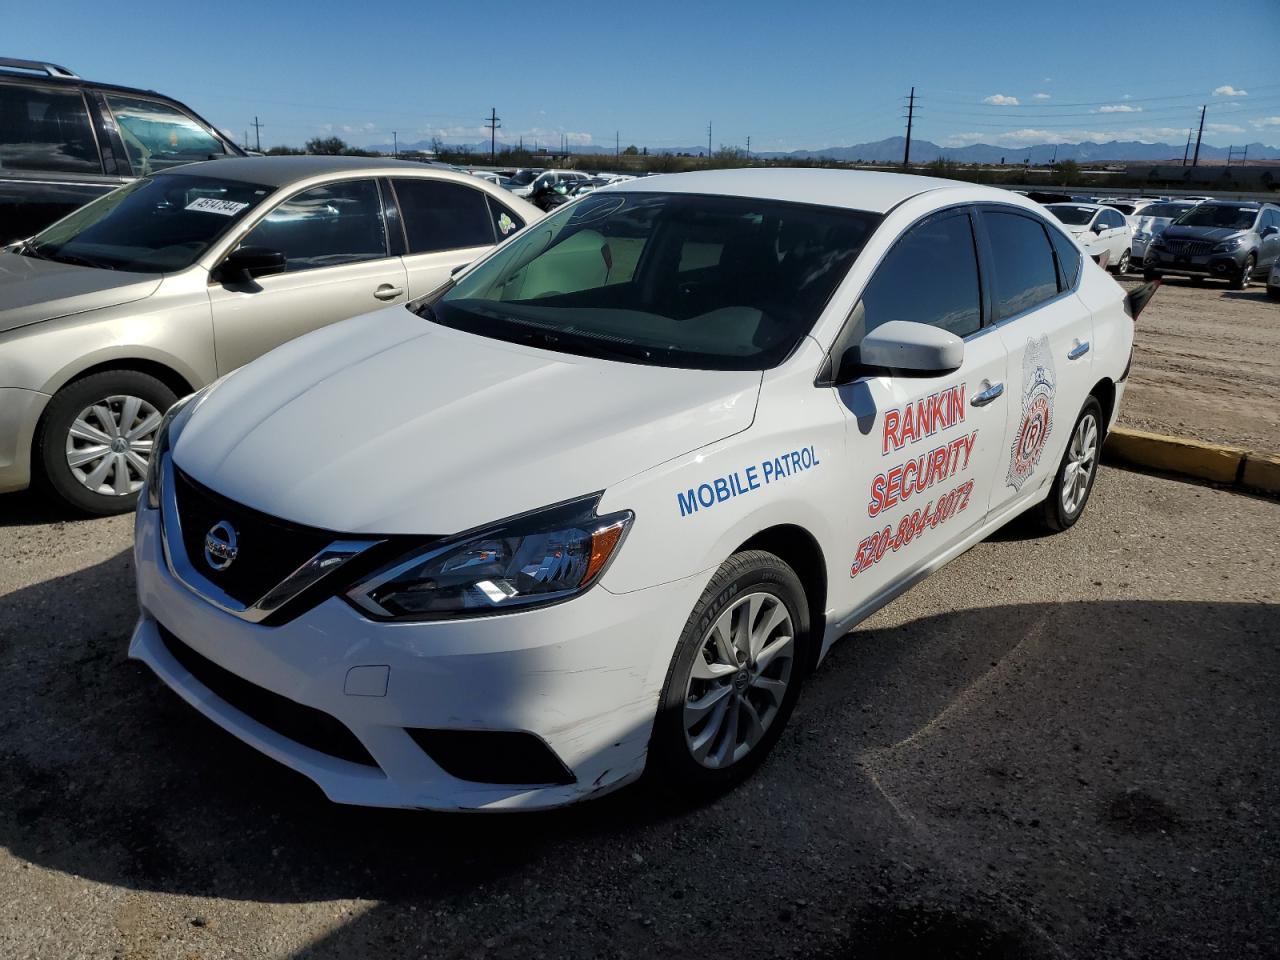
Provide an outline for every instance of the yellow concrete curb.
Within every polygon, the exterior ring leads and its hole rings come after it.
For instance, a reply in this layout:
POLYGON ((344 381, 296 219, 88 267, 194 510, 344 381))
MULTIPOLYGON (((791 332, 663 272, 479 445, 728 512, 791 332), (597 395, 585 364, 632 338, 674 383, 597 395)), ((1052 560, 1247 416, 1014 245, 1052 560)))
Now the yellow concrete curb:
POLYGON ((1117 427, 1108 435, 1104 451, 1106 459, 1136 467, 1157 470, 1245 488, 1265 493, 1280 494, 1280 455, 1235 447, 1117 427))

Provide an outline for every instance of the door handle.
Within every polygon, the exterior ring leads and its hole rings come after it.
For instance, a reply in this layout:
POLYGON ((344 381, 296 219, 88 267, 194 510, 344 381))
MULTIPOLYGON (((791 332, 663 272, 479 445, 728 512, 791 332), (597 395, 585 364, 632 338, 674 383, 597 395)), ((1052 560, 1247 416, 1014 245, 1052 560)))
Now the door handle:
POLYGON ((373 296, 382 301, 391 301, 404 294, 404 288, 385 283, 378 286, 374 291, 373 296))
POLYGON ((1083 356, 1090 351, 1090 342, 1083 342, 1077 341, 1067 355, 1069 360, 1074 360, 1083 356))
POLYGON ((985 390, 975 395, 971 399, 971 405, 980 407, 989 404, 1001 396, 1004 391, 1004 386, 1003 382, 992 384, 988 381, 983 381, 989 385, 985 390))

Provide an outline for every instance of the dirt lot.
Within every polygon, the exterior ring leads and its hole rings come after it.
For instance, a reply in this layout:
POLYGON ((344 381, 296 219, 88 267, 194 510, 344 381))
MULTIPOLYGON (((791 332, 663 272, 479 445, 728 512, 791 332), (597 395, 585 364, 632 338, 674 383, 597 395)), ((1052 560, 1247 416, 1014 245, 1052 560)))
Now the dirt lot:
POLYGON ((1122 410, 1121 423, 1135 428, 1280 453, 1280 303, 1269 301, 1264 286, 1256 283, 1246 291, 1233 291, 1214 281, 1195 286, 1185 279, 1168 279, 1138 321, 1133 373, 1122 410))
POLYGON ((206 722, 124 655, 134 611, 129 518, 65 522, 23 496, 0 499, 0 956, 8 960, 255 958, 791 957, 958 960, 1263 957, 1280 952, 1280 771, 1275 762, 1280 706, 1280 503, 1105 468, 1083 521, 1066 535, 1041 537, 1020 526, 1007 528, 880 612, 838 646, 808 687, 779 749, 750 782, 714 802, 684 807, 636 790, 565 812, 534 816, 446 816, 332 806, 309 784, 206 722))

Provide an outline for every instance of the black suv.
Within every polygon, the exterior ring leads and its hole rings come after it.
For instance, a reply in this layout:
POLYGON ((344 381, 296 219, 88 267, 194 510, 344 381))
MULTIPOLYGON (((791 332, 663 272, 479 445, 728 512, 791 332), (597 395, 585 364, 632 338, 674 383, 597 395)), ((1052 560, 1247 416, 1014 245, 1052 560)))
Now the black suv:
POLYGON ((243 156, 244 152, 182 103, 150 91, 84 81, 63 67, 48 63, 0 58, 0 244, 28 237, 82 205, 135 178, 182 163, 226 156, 243 156))
POLYGON ((1150 279, 1170 274, 1194 278, 1210 277, 1228 281, 1234 289, 1244 289, 1256 275, 1265 277, 1280 255, 1280 208, 1271 204, 1248 201, 1213 200, 1203 202, 1185 212, 1148 243, 1144 266, 1144 277, 1150 279))

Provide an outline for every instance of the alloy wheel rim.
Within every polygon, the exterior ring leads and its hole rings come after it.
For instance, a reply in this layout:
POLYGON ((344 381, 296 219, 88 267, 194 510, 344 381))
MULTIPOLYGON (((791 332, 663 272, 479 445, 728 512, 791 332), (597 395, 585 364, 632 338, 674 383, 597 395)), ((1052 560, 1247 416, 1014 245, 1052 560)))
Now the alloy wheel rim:
POLYGON ((774 594, 761 591, 741 596, 725 609, 704 634, 687 682, 683 712, 686 742, 692 758, 705 768, 722 769, 740 761, 753 751, 776 719, 787 694, 794 667, 795 636, 792 618, 784 602, 774 594))
POLYGON ((1087 414, 1079 423, 1070 442, 1063 476, 1061 500, 1064 511, 1072 516, 1082 508, 1097 463, 1098 441, 1097 421, 1092 414, 1087 414))
POLYGON ((1131 261, 1131 255, 1129 251, 1125 251, 1120 258, 1119 268, 1119 272, 1123 274, 1128 273, 1131 261))
POLYGON ((127 395, 111 395, 85 407, 74 420, 66 437, 65 454, 69 469, 78 482, 91 492, 101 495, 123 497, 138 493, 145 479, 156 433, 163 416, 154 405, 139 397, 127 395))

